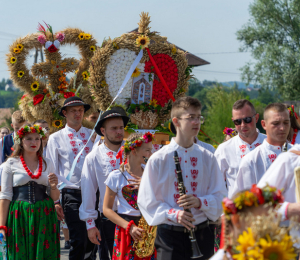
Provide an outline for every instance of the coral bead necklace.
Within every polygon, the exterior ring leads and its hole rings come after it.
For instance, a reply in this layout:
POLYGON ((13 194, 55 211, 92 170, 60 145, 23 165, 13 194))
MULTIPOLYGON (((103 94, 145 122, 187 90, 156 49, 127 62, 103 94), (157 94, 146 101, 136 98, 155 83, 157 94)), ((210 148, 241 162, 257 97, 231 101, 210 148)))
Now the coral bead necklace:
POLYGON ((32 179, 39 179, 42 173, 43 167, 42 157, 40 156, 38 156, 39 163, 39 167, 37 175, 32 175, 34 174, 30 171, 25 162, 23 155, 20 156, 20 157, 22 164, 24 168, 28 174, 32 179))
POLYGON ((298 129, 294 129, 294 132, 291 144, 294 145, 295 143, 296 138, 298 131, 298 129))

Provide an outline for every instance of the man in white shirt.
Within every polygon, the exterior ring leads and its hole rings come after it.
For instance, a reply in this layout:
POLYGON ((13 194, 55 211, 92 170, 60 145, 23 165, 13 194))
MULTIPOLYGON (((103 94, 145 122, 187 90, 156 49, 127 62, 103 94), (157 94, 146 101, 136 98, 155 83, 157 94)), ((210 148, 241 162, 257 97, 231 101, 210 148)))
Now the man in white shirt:
POLYGON ((100 136, 104 136, 104 142, 100 145, 95 147, 85 160, 82 171, 81 186, 84 191, 82 194, 82 203, 79 210, 80 212, 80 219, 86 222, 86 227, 88 231, 88 236, 91 242, 98 245, 101 238, 102 249, 103 251, 103 243, 106 244, 111 256, 114 242, 115 224, 109 220, 102 214, 103 210, 103 203, 106 187, 105 182, 108 175, 114 170, 118 169, 123 158, 117 158, 117 155, 123 143, 124 134, 124 130, 129 120, 124 110, 116 109, 114 108, 103 113, 98 123, 95 127, 96 133, 100 136), (96 199, 96 193, 99 188, 100 193, 99 208, 101 215, 101 223, 100 227, 101 235, 96 225, 95 221, 98 217, 98 212, 95 208, 96 199))
POLYGON ((290 127, 290 119, 289 112, 285 105, 281 103, 274 103, 267 106, 264 111, 264 120, 261 121, 262 126, 266 131, 267 137, 261 145, 252 151, 243 158, 241 162, 235 183, 232 193, 232 197, 237 193, 244 190, 252 188, 252 184, 257 184, 261 178, 277 157, 282 151, 285 142, 287 151, 292 146, 289 144, 287 144, 287 137, 289 133, 290 127))
POLYGON ((223 174, 226 181, 228 192, 228 197, 231 197, 233 188, 238 170, 243 157, 251 151, 263 143, 263 141, 266 137, 265 135, 257 132, 256 129, 256 124, 259 118, 259 114, 257 114, 253 105, 249 100, 243 99, 235 102, 233 106, 232 113, 232 120, 238 133, 238 135, 223 143, 219 145, 214 155, 216 156, 220 169, 223 174))
POLYGON ((195 237, 199 248, 203 255, 203 259, 207 259, 213 255, 214 251, 214 237, 208 225, 208 219, 215 221, 219 218, 222 212, 221 200, 227 195, 224 181, 215 158, 213 154, 199 145, 195 144, 195 137, 200 130, 201 104, 198 100, 191 97, 184 97, 178 99, 172 104, 171 117, 177 132, 176 137, 172 139, 170 144, 162 148, 153 154, 148 161, 144 171, 139 190, 138 199, 138 205, 141 212, 149 225, 154 226, 158 226, 155 244, 158 260, 171 259, 173 260, 178 259, 183 260, 192 257, 191 243, 188 230, 195 228, 195 237), (179 191, 183 184, 178 182, 177 175, 180 171, 176 170, 174 159, 174 153, 176 150, 178 154, 178 159, 181 165, 184 188, 186 195, 180 196, 179 191), (190 212, 184 211, 189 208, 190 212))
POLYGON ((67 178, 72 166, 74 160, 80 151, 84 148, 77 161, 74 171, 68 180, 75 185, 69 186, 67 185, 62 191, 62 207, 57 201, 55 206, 59 219, 65 218, 69 231, 71 248, 69 252, 69 259, 74 260, 85 259, 85 253, 90 252, 94 249, 94 245, 89 242, 85 225, 85 222, 81 221, 79 217, 79 208, 82 201, 82 193, 85 192, 81 187, 81 172, 85 157, 91 151, 93 144, 91 141, 87 142, 92 131, 82 126, 83 117, 85 112, 90 108, 90 106, 77 97, 71 97, 66 99, 62 108, 59 114, 66 118, 66 127, 50 136, 47 146, 46 157, 52 160, 55 167, 55 173, 67 178))

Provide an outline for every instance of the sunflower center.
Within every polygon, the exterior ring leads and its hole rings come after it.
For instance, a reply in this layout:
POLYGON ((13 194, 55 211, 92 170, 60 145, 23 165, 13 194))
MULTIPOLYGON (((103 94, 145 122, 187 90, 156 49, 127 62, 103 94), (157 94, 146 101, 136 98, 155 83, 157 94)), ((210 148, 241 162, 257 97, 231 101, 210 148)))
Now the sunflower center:
POLYGON ((279 259, 279 255, 276 253, 271 253, 269 256, 269 260, 278 260, 279 259))
POLYGON ((58 122, 57 120, 55 123, 56 126, 59 126, 60 124, 59 120, 58 122))
POLYGON ((145 41, 147 40, 143 39, 139 42, 143 45, 147 42, 145 41))

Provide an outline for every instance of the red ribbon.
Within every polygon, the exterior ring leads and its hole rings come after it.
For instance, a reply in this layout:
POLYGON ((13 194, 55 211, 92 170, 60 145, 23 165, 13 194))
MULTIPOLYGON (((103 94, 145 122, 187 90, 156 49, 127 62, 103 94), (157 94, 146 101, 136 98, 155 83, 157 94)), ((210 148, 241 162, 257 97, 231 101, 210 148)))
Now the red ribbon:
POLYGON ((221 218, 221 231, 220 240, 220 244, 219 248, 222 249, 224 248, 225 240, 225 227, 226 223, 225 216, 224 214, 221 218))
POLYGON ((157 74, 165 89, 169 95, 170 97, 173 101, 174 103, 175 99, 172 94, 163 77, 160 71, 151 54, 149 48, 146 48, 149 57, 151 62, 155 69, 157 74))
POLYGON ((294 109, 294 105, 291 105, 291 107, 292 109, 296 119, 298 119, 297 113, 295 113, 294 109))
POLYGON ((119 151, 116 156, 117 157, 115 158, 120 160, 120 165, 122 162, 123 155, 124 147, 125 146, 121 147, 119 151))

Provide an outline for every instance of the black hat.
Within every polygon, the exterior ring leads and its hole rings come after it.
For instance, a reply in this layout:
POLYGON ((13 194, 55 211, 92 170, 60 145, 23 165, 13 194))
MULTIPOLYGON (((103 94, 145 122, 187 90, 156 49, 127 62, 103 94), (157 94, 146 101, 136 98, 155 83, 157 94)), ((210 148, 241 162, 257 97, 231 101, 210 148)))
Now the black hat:
POLYGON ((80 105, 84 106, 85 112, 90 109, 90 105, 89 104, 85 104, 79 97, 73 96, 74 97, 67 98, 64 102, 64 104, 59 113, 60 116, 64 117, 63 113, 62 112, 66 107, 77 106, 82 106, 80 105))
POLYGON ((120 108, 113 108, 113 109, 106 111, 102 114, 99 121, 96 125, 95 127, 95 131, 98 135, 103 136, 100 129, 102 126, 105 120, 109 118, 121 117, 122 118, 124 123, 124 126, 125 128, 129 120, 129 118, 126 114, 125 110, 120 108))

